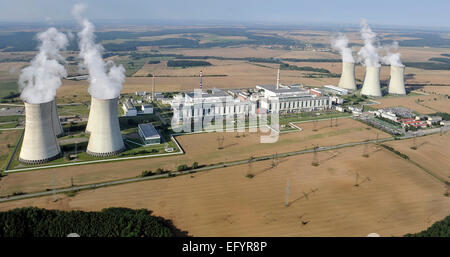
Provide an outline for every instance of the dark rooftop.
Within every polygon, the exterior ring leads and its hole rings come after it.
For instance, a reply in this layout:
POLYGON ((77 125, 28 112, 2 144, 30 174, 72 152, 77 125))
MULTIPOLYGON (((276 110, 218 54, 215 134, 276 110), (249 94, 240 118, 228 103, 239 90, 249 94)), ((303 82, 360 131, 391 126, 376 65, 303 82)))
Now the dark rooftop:
POLYGON ((143 124, 139 124, 138 126, 139 128, 142 132, 145 138, 153 137, 156 136, 160 136, 158 132, 156 130, 151 123, 147 123, 143 124))

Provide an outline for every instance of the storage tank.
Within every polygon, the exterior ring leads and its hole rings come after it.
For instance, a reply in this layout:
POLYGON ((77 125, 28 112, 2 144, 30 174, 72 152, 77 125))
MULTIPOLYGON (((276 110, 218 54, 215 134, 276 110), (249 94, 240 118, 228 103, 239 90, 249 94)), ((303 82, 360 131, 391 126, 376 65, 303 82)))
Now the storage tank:
POLYGON ((111 156, 116 155, 123 151, 125 148, 120 128, 118 117, 118 98, 110 99, 99 99, 92 97, 89 121, 90 136, 86 152, 90 155, 95 156, 111 156))
POLYGON ((38 164, 47 162, 59 158, 61 154, 61 150, 57 140, 55 131, 54 130, 54 125, 53 118, 55 117, 54 110, 54 100, 46 103, 34 104, 25 102, 25 113, 26 115, 24 136, 18 161, 29 164, 38 164))
POLYGON ((404 82, 404 73, 405 67, 403 66, 395 66, 391 65, 390 79, 388 91, 389 94, 406 95, 406 92, 404 82))
POLYGON ((63 135, 64 133, 63 127, 62 127, 57 110, 57 108, 56 99, 52 101, 52 119, 53 127, 56 137, 59 137, 63 135))
POLYGON ((362 89, 361 92, 362 95, 378 97, 382 97, 380 82, 379 76, 380 74, 380 67, 372 66, 366 66, 366 71, 362 89))
POLYGON ((338 86, 345 89, 351 90, 355 90, 357 89, 355 79, 355 64, 351 62, 343 62, 342 65, 342 72, 338 86))

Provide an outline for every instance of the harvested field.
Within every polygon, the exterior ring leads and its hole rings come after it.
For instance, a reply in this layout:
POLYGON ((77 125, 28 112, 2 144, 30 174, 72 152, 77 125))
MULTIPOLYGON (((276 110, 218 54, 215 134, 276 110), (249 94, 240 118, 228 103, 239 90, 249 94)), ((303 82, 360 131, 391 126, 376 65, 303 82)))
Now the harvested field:
POLYGON ((419 164, 426 169, 432 172, 450 182, 450 144, 449 146, 450 138, 450 133, 446 132, 441 137, 439 134, 423 137, 417 137, 415 146, 417 147, 416 151, 410 148, 414 146, 414 139, 405 140, 388 142, 386 144, 407 155, 410 159, 419 164))
POLYGON ((388 107, 401 106, 405 107, 422 114, 426 114, 438 112, 447 112, 450 108, 450 100, 446 97, 442 96, 438 96, 432 95, 428 96, 422 95, 424 96, 414 96, 396 97, 392 97, 379 99, 375 100, 382 103, 373 105, 374 108, 383 108, 388 107), (422 102, 417 102, 419 100, 422 102))
POLYGON ((370 139, 376 139, 377 132, 380 138, 388 137, 388 134, 369 127, 362 123, 351 119, 338 119, 338 127, 329 127, 330 120, 316 122, 317 131, 313 131, 314 127, 313 122, 296 124, 304 131, 281 134, 277 142, 272 144, 262 144, 257 133, 247 133, 245 137, 236 138, 236 133, 220 133, 224 136, 223 149, 218 150, 217 133, 209 133, 185 135, 176 137, 187 154, 168 157, 151 158, 117 162, 66 167, 62 168, 13 173, 2 179, 0 183, 0 195, 4 195, 19 191, 28 192, 43 190, 52 187, 52 174, 54 170, 57 188, 70 186, 72 176, 74 183, 78 185, 118 179, 139 176, 143 170, 155 170, 160 167, 175 170, 178 165, 185 164, 191 165, 194 161, 202 165, 248 159, 252 156, 264 156, 313 148, 314 145, 327 146, 352 142, 358 142, 370 139))
POLYGON ((269 161, 254 163, 251 168, 255 176, 251 179, 244 175, 250 170, 248 165, 231 167, 168 179, 149 181, 79 192, 74 196, 58 195, 58 202, 52 202, 52 196, 4 203, 0 204, 0 210, 6 210, 18 207, 31 206, 53 209, 74 210, 99 210, 107 207, 118 206, 132 208, 144 208, 153 210, 155 215, 172 220, 175 226, 196 236, 365 236, 373 232, 386 236, 400 236, 407 233, 421 231, 449 214, 450 198, 443 196, 445 186, 410 163, 388 151, 369 146, 369 158, 360 157, 364 146, 360 146, 319 153, 320 166, 316 167, 311 166, 312 154, 302 155, 281 159, 274 168, 269 161), (289 206, 285 207, 286 191, 286 181, 290 182, 289 206))
POLYGON ((11 130, 7 131, 0 131, 0 142, 2 142, 0 145, 0 168, 3 168, 6 164, 8 158, 7 158, 15 145, 22 130, 11 130), (9 145, 10 147, 7 146, 9 145))

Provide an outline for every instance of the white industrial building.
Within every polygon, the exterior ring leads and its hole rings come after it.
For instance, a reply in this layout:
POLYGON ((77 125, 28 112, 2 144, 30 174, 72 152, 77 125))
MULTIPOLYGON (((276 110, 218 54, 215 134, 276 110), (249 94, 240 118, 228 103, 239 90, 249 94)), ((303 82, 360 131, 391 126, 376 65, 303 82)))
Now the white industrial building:
POLYGON ((249 99, 245 101, 233 97, 222 90, 214 88, 209 93, 198 90, 194 92, 178 94, 172 99, 171 104, 173 111, 173 120, 180 122, 191 119, 197 120, 209 117, 213 117, 218 115, 223 116, 246 115, 250 113, 256 113, 256 100, 249 99))
POLYGON ((154 110, 153 111, 153 106, 150 104, 145 104, 141 106, 141 113, 139 113, 139 114, 143 113, 141 114, 153 114, 154 110))
POLYGON ((53 119, 58 115, 54 113, 54 100, 46 103, 34 104, 25 102, 25 111, 26 115, 24 136, 18 161, 29 164, 38 164, 47 162, 59 158, 61 154, 61 150, 57 140, 54 128, 54 123, 53 119))
POLYGON ((331 85, 326 85, 322 87, 327 91, 328 92, 329 92, 333 94, 340 95, 346 95, 350 92, 346 89, 342 88, 331 85))
POLYGON ((90 155, 95 156, 111 156, 116 155, 125 149, 118 118, 117 98, 111 99, 97 99, 92 96, 92 103, 90 111, 95 113, 95 118, 91 119, 91 114, 90 112, 88 125, 90 129, 90 136, 86 152, 90 155))
POLYGON ((319 96, 310 93, 310 90, 302 87, 295 87, 278 84, 278 86, 274 85, 258 85, 256 88, 263 91, 263 96, 260 100, 260 106, 262 110, 268 113, 286 113, 319 110, 330 109, 332 104, 329 96, 319 96))
POLYGON ((132 99, 126 99, 123 104, 122 108, 124 112, 124 116, 137 116, 137 110, 131 100, 132 99))

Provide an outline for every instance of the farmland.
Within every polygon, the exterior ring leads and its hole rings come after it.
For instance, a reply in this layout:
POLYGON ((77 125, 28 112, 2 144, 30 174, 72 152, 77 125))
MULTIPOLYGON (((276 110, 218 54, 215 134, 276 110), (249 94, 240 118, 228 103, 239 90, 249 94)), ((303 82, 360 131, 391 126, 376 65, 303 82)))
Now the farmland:
POLYGON ((51 196, 4 203, 0 204, 0 210, 6 210, 21 206, 34 206, 52 209, 73 210, 98 210, 110 206, 121 206, 131 208, 146 208, 154 211, 153 215, 158 215, 173 221, 174 225, 194 236, 365 236, 370 233, 375 232, 383 236, 400 236, 407 233, 420 231, 446 216, 450 207, 450 198, 443 196, 444 186, 415 166, 388 151, 371 145, 369 149, 369 158, 361 157, 364 146, 341 149, 319 153, 320 166, 316 167, 311 166, 312 154, 300 155, 281 159, 275 168, 270 161, 254 163, 251 167, 247 165, 226 168, 168 179, 142 182, 79 192, 74 196, 58 195, 58 202, 53 202, 51 196), (289 207, 285 206, 287 180, 290 184, 289 207), (245 176, 250 170, 256 175, 251 179, 245 176))

